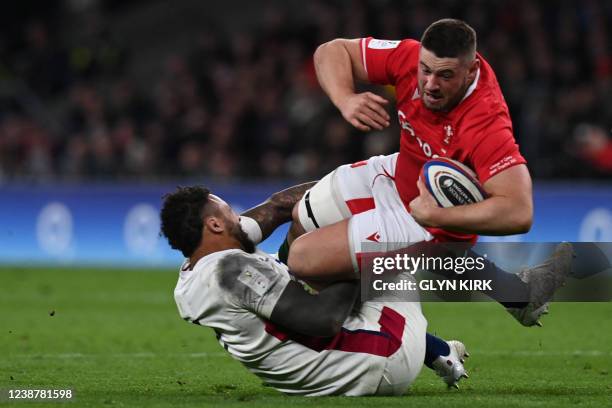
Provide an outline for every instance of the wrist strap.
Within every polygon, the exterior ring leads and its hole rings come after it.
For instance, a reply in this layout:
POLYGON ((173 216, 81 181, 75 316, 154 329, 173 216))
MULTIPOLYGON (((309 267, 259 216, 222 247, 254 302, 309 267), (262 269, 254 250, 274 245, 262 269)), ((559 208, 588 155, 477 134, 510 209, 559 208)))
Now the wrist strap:
POLYGON ((245 216, 240 216, 240 224, 242 228, 249 238, 254 244, 258 244, 262 239, 262 231, 258 223, 253 218, 245 216))

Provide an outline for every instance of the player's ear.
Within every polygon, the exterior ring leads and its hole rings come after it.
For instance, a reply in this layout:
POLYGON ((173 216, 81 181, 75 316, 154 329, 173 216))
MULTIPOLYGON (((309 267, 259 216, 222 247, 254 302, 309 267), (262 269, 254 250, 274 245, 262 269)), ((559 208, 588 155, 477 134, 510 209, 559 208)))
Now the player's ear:
POLYGON ((470 66, 468 72, 468 78, 469 82, 473 81, 474 80, 478 70, 480 67, 480 60, 479 58, 475 58, 470 64, 470 66))
POLYGON ((225 224, 221 218, 214 216, 207 216, 204 221, 206 228, 208 228, 211 232, 216 233, 220 233, 224 231, 225 229, 225 224))

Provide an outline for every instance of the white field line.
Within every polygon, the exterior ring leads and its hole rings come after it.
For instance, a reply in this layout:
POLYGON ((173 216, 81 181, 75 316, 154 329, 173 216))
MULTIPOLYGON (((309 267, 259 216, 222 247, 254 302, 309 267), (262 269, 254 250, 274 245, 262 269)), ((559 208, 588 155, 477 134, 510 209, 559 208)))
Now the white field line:
MULTIPOLYGON (((140 353, 98 353, 94 354, 74 353, 38 354, 17 354, 10 357, 14 357, 28 359, 79 359, 102 358, 217 358, 229 356, 229 353, 223 352, 178 353, 162 353, 142 352, 140 353)), ((612 356, 612 351, 590 350, 558 351, 514 351, 492 350, 470 350, 470 354, 474 356, 525 357, 531 357, 584 356, 591 357, 608 356, 612 356)))

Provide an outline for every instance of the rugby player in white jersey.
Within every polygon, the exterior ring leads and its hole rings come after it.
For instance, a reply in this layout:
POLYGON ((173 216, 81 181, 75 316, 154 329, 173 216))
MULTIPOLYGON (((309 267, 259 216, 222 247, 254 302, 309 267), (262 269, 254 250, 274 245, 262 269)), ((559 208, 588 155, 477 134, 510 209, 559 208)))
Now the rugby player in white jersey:
MULTIPOLYGON (((415 379, 424 363, 437 372, 448 385, 456 385, 461 377, 467 377, 462 363, 467 354, 464 345, 455 341, 447 342, 425 333, 427 324, 418 302, 385 302, 367 301, 356 305, 359 287, 356 280, 334 282, 315 293, 290 275, 286 266, 269 255, 257 250, 241 226, 240 217, 223 200, 201 187, 185 187, 165 196, 161 217, 161 229, 172 247, 181 251, 186 258, 182 266, 174 295, 181 317, 189 322, 213 328, 222 346, 236 359, 267 384, 284 393, 309 396, 330 395, 402 395, 415 379)), ((275 194, 267 201, 245 213, 244 221, 257 223, 261 233, 257 240, 267 237, 278 225, 291 220, 291 210, 312 183, 307 183, 275 194)))

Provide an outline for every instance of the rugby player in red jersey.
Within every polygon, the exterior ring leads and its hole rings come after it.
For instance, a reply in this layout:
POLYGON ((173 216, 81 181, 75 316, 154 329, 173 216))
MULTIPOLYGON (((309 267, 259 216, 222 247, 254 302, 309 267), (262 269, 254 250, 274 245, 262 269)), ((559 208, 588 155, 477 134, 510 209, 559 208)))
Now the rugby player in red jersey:
MULTIPOLYGON (((355 81, 394 86, 396 92, 397 116, 401 129, 400 154, 374 157, 366 161, 340 167, 325 177, 303 197, 297 208, 288 242, 305 231, 311 231, 293 242, 289 256, 289 265, 293 273, 306 277, 346 277, 346 270, 357 270, 364 243, 368 241, 402 243, 435 240, 476 242, 476 234, 505 235, 524 233, 530 230, 533 214, 531 177, 514 138, 509 112, 492 68, 476 50, 476 33, 466 22, 445 18, 428 26, 420 41, 412 40, 391 41, 370 38, 333 40, 320 46, 313 57, 320 84, 346 120, 358 129, 366 131, 388 127, 391 119, 385 108, 387 100, 371 92, 356 93, 355 81), (426 161, 438 157, 446 157, 457 160, 474 169, 488 196, 484 201, 460 207, 440 208, 419 179, 420 169, 426 161)), ((528 274, 508 274, 489 263, 486 274, 494 275, 496 284, 505 293, 515 293, 517 301, 508 302, 508 295, 489 294, 505 306, 518 321, 527 326, 539 324, 539 317, 548 311, 548 302, 564 277, 550 267, 534 269, 528 274)))

